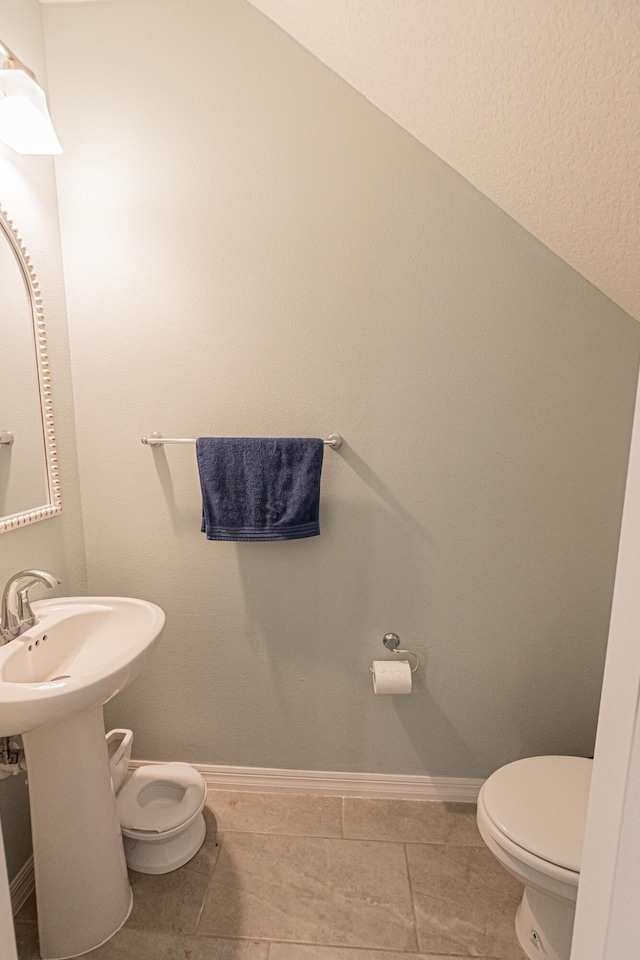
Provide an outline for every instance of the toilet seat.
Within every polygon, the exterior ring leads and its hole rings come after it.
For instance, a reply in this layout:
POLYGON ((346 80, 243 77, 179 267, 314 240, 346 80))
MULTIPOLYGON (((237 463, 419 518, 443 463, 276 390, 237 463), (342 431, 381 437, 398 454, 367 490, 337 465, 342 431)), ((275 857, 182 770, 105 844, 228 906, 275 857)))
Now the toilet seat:
POLYGON ((560 756, 544 756, 522 759, 499 769, 484 784, 481 791, 483 812, 489 821, 493 838, 508 850, 513 843, 516 850, 554 866, 570 875, 579 876, 592 765, 592 761, 584 758, 560 756))
POLYGON ((557 895, 575 899, 575 892, 578 886, 580 874, 539 857, 510 840, 493 822, 486 810, 481 789, 477 803, 477 824, 482 837, 487 846, 506 869, 515 868, 515 874, 521 883, 537 886, 534 876, 538 873, 543 880, 545 889, 553 890, 557 895))
POLYGON ((116 798, 117 811, 124 834, 132 837, 139 833, 168 834, 177 828, 182 827, 201 812, 206 800, 206 785, 201 775, 188 764, 176 762, 166 764, 146 765, 135 770, 121 788, 116 798))

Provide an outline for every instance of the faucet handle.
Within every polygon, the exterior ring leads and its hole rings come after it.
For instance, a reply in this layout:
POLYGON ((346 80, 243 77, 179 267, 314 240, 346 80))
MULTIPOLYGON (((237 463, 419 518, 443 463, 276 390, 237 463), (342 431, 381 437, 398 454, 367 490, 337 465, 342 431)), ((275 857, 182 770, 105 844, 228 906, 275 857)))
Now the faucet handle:
POLYGON ((40 581, 32 580, 21 589, 18 590, 17 611, 18 622, 23 630, 36 624, 36 618, 31 606, 28 594, 30 587, 40 581))

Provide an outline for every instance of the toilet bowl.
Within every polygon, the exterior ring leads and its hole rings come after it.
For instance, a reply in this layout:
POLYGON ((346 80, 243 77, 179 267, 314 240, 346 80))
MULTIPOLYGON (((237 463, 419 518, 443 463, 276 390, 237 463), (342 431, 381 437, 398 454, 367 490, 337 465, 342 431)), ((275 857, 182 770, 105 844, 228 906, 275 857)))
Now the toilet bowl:
POLYGON ((517 939, 526 956, 534 960, 569 960, 579 878, 584 831, 591 776, 592 761, 584 758, 560 756, 545 756, 519 760, 496 771, 484 784, 478 796, 477 821, 482 838, 502 866, 526 888, 515 919, 517 939))
POLYGON ((206 825, 202 812, 206 801, 206 785, 201 775, 188 764, 179 762, 142 766, 129 773, 128 766, 133 738, 130 730, 113 730, 106 736, 117 809, 121 827, 127 864, 134 871, 151 874, 160 874, 175 870, 195 856, 205 839, 206 825))

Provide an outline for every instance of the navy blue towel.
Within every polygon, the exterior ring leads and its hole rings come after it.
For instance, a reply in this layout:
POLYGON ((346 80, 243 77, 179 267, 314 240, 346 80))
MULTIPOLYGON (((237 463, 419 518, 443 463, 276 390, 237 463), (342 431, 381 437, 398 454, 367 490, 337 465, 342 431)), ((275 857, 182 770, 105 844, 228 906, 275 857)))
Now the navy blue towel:
POLYGON ((209 540, 240 541, 274 541, 300 539, 319 535, 319 513, 320 481, 324 448, 322 439, 288 438, 221 438, 201 437, 195 442, 203 501, 202 530, 209 540))

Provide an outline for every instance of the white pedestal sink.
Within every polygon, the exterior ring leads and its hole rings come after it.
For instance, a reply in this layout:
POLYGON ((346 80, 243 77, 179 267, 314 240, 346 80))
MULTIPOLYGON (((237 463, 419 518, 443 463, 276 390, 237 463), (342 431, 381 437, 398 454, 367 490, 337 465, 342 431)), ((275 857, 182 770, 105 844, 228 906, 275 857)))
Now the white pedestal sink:
POLYGON ((141 670, 164 626, 164 612, 152 603, 131 598, 79 597, 41 601, 32 605, 39 623, 0 648, 0 736, 22 734, 28 769, 41 956, 46 960, 59 960, 84 954, 109 939, 127 921, 132 901, 114 795, 111 784, 102 709, 104 704, 124 688, 141 670))

